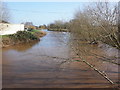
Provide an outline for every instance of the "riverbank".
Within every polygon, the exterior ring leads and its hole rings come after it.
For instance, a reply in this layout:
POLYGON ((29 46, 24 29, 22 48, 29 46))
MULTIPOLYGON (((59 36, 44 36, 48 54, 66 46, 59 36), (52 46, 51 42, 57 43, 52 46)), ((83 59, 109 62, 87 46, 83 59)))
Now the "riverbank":
POLYGON ((48 29, 48 31, 53 31, 64 32, 68 32, 68 30, 66 29, 48 29))
POLYGON ((39 41, 41 39, 38 39, 46 35, 46 32, 38 30, 33 30, 31 31, 19 31, 15 34, 7 35, 2 35, 2 46, 3 48, 6 47, 13 45, 24 43, 35 41, 39 41))

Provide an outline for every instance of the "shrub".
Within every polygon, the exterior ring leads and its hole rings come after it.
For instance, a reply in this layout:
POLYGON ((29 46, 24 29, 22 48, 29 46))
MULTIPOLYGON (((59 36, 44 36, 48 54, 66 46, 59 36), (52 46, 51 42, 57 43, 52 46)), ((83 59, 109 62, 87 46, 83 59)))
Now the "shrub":
POLYGON ((18 31, 16 34, 10 35, 9 36, 10 39, 15 42, 27 42, 31 40, 38 40, 40 39, 36 36, 27 31, 18 31))

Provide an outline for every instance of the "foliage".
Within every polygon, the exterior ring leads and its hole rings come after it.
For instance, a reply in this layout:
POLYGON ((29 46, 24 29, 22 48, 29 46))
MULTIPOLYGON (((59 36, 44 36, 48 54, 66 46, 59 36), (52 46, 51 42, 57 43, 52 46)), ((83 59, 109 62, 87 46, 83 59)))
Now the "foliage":
POLYGON ((39 38, 44 36, 45 34, 46 36, 46 33, 42 31, 38 30, 33 30, 31 31, 18 31, 17 33, 8 35, 1 35, 2 37, 2 47, 6 47, 12 45, 23 43, 34 41, 39 41, 39 38))
POLYGON ((56 21, 53 22, 55 23, 52 23, 47 26, 49 30, 60 31, 66 31, 64 30, 68 28, 68 22, 64 22, 60 20, 56 20, 56 21))
POLYGON ((45 25, 41 25, 40 24, 39 29, 47 29, 47 26, 45 25))
POLYGON ((31 40, 36 40, 40 39, 29 32, 27 31, 19 31, 15 34, 9 35, 9 38, 15 42, 27 42, 31 40))

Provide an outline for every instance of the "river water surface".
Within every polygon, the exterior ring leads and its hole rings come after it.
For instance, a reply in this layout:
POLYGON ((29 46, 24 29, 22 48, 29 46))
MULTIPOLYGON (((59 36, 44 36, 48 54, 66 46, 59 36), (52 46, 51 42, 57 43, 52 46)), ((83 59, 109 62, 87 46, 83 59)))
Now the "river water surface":
MULTIPOLYGON (((47 35, 41 38, 39 42, 26 43, 5 48, 3 48, 2 57, 3 64, 2 79, 3 85, 2 83, 3 88, 92 88, 106 88, 113 87, 114 85, 113 85, 101 75, 82 61, 77 62, 78 58, 72 58, 76 56, 76 54, 75 53, 71 51, 71 47, 72 46, 68 45, 69 39, 69 34, 64 32, 59 32, 47 31, 46 29, 47 35)), ((107 45, 103 44, 96 45, 92 45, 82 44, 82 42, 80 46, 81 54, 86 49, 88 53, 84 55, 82 54, 84 58, 88 62, 93 65, 99 70, 104 73, 115 83, 115 87, 118 83, 118 63, 119 59, 115 57, 118 57, 118 50, 107 45)))

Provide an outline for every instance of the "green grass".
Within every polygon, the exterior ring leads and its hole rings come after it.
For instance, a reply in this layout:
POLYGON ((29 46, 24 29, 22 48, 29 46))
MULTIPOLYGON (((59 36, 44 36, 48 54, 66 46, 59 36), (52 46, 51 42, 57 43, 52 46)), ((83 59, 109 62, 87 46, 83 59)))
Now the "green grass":
POLYGON ((40 32, 40 30, 30 30, 32 31, 28 31, 32 34, 33 34, 37 32, 40 32))
POLYGON ((0 35, 0 37, 4 38, 9 37, 9 35, 0 35))

